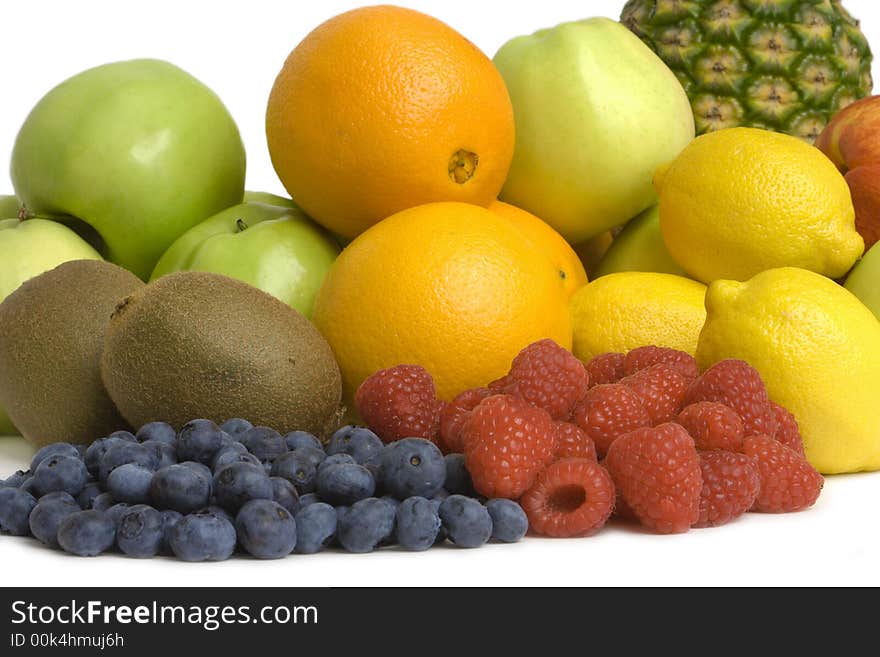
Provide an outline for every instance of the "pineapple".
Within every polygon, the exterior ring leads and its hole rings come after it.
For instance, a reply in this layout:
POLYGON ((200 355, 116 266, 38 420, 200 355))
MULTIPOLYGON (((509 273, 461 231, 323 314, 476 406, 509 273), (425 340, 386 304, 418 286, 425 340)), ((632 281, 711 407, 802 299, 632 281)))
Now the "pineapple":
POLYGON ((735 126, 753 126, 788 133, 812 143, 835 112, 872 92, 871 50, 859 27, 838 0, 629 0, 623 8, 621 21, 659 55, 676 74, 691 100, 698 134, 735 126))

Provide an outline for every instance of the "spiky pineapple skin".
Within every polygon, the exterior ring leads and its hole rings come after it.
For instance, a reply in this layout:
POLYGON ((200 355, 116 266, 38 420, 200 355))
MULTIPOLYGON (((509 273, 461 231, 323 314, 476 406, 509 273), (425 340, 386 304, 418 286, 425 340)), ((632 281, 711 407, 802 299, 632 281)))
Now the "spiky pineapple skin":
POLYGON ((794 135, 812 143, 836 111, 872 93, 871 50, 857 23, 837 0, 628 0, 622 11, 621 22, 642 39, 675 73, 689 96, 694 112, 697 134, 735 126, 760 127, 794 135))

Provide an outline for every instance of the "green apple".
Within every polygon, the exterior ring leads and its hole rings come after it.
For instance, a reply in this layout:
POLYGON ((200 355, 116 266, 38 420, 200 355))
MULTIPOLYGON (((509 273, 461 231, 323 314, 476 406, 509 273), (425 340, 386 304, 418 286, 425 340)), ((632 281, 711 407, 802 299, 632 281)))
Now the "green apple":
MULTIPOLYGON (((0 302, 27 280, 70 260, 85 259, 101 259, 100 254, 74 232, 61 224, 48 220, 35 218, 22 221, 15 219, 0 220, 0 254, 4 254, 0 266, 0 302)), ((0 407, 0 436, 13 434, 17 432, 2 407, 0 407)))
POLYGON ((247 190, 244 193, 243 202, 255 202, 273 206, 277 206, 287 208, 292 208, 302 212, 302 210, 292 199, 266 192, 251 191, 247 190))
POLYGON ((629 221, 613 241, 595 270, 594 279, 611 273, 632 271, 665 273, 686 276, 684 271, 669 254, 662 237, 659 224, 659 206, 655 205, 629 221))
POLYGON ((694 137, 694 119, 688 97, 674 74, 642 41, 621 24, 603 17, 564 24, 511 40, 498 51, 493 61, 505 79, 514 110, 516 135, 513 163, 499 198, 541 217, 574 245, 621 224, 658 202, 652 179, 657 168, 673 160, 694 137))
POLYGON ((14 218, 18 217, 18 215, 20 208, 20 204, 18 200, 15 196, 5 195, 0 195, 0 220, 14 218))
POLYGON ((107 64, 78 74, 49 91, 35 106, 23 124, 13 147, 11 170, 14 191, 29 212, 42 216, 69 215, 91 226, 102 238, 107 258, 146 279, 167 247, 189 228, 222 209, 242 201, 245 172, 245 154, 238 128, 219 98, 198 80, 168 62, 144 59, 107 64))
POLYGON ((880 319, 880 241, 870 248, 852 270, 846 280, 845 287, 854 294, 880 319))
POLYGON ((193 270, 223 274, 246 282, 278 298, 309 318, 318 292, 330 267, 339 253, 339 248, 330 235, 296 208, 275 206, 251 201, 224 210, 191 229, 179 238, 160 259, 152 275, 152 280, 176 271, 193 270))

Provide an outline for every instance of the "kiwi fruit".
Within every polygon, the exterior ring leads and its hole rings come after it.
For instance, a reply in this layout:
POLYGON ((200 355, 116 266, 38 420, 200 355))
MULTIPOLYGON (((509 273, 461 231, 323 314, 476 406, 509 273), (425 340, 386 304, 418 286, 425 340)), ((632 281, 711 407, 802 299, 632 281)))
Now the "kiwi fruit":
POLYGON ((67 262, 24 283, 0 304, 0 402, 22 435, 38 446, 56 442, 88 443, 111 432, 129 427, 117 410, 104 388, 100 373, 100 362, 105 333, 110 317, 120 300, 145 285, 136 276, 118 266, 99 260, 76 260, 67 262))
POLYGON ((284 432, 303 430, 324 436, 338 424, 342 377, 330 347, 314 326, 294 309, 257 288, 225 276, 203 272, 178 272, 161 277, 122 300, 110 320, 100 369, 106 389, 124 417, 135 427, 157 419, 179 426, 197 417, 219 421, 237 417, 284 432))

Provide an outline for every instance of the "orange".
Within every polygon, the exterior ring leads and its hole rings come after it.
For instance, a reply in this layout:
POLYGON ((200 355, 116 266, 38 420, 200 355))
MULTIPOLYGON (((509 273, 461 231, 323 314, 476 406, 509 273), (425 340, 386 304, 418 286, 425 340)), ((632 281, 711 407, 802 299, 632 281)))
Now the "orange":
POLYGON ((440 398, 448 400, 465 389, 483 386, 507 373, 516 354, 531 342, 549 337, 568 349, 573 335, 567 306, 568 294, 552 263, 506 220, 479 206, 450 202, 421 205, 396 214, 371 227, 348 246, 334 263, 318 296, 312 319, 332 347, 342 371, 346 399, 350 402, 358 385, 375 371, 400 364, 422 364, 434 377, 440 398))
POLYGON ((274 168, 289 193, 310 216, 329 229, 347 238, 355 237, 371 225, 400 210, 433 201, 458 201, 487 206, 498 195, 510 166, 514 144, 513 112, 505 83, 491 61, 477 47, 447 25, 422 13, 393 6, 373 6, 350 11, 332 18, 315 29, 290 53, 271 91, 266 114, 266 134, 274 168))
POLYGON ((536 216, 515 206, 499 201, 494 201, 488 209, 511 222, 533 244, 535 248, 546 254, 552 261, 560 278, 564 281, 564 286, 570 296, 588 282, 587 274, 579 257, 565 239, 554 229, 536 216))

